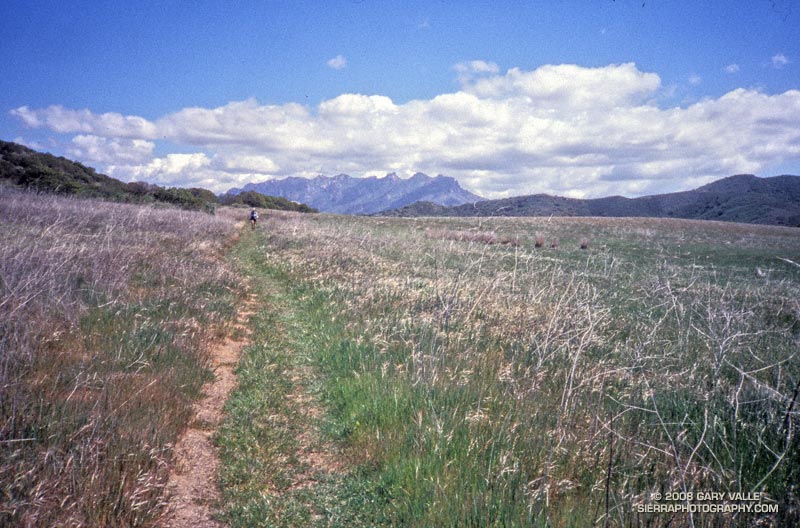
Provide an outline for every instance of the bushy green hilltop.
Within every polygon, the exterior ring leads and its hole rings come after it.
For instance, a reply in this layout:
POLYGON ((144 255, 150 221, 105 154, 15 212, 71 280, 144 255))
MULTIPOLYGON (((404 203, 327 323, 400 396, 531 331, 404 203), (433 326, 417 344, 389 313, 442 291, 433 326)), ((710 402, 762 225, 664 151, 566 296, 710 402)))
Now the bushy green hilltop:
POLYGON ((267 196, 256 192, 249 192, 234 196, 217 197, 213 192, 200 188, 166 188, 143 182, 126 183, 99 173, 92 168, 65 158, 38 152, 16 143, 0 141, 0 183, 47 192, 84 197, 101 198, 121 202, 144 203, 158 202, 172 204, 187 209, 213 211, 217 205, 235 205, 240 204, 254 207, 305 212, 315 212, 313 208, 278 197, 267 196))

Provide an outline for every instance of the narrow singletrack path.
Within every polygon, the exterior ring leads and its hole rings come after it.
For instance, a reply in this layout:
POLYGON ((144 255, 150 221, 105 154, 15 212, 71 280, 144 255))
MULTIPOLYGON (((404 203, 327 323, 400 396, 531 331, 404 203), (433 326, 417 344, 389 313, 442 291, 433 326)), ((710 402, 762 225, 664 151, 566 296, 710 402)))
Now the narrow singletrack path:
POLYGON ((351 517, 361 515, 349 505, 363 502, 362 484, 350 472, 352 464, 326 427, 330 420, 322 392, 325 376, 317 369, 319 315, 292 294, 293 284, 266 264, 261 233, 243 230, 231 254, 247 284, 248 297, 242 301, 243 308, 232 336, 215 348, 212 359, 215 380, 204 387, 204 397, 196 404, 195 418, 176 446, 176 465, 168 483, 169 505, 163 524, 171 528, 191 527, 308 526, 349 526, 351 517))
POLYGON ((224 405, 236 384, 235 368, 239 360, 241 350, 248 342, 247 321, 253 314, 254 299, 248 296, 243 302, 244 309, 240 311, 234 329, 234 335, 227 338, 212 351, 212 363, 215 379, 204 386, 204 396, 195 406, 195 418, 175 446, 176 463, 168 482, 169 505, 164 524, 171 528, 193 527, 204 528, 216 528, 226 526, 214 519, 215 506, 219 501, 220 495, 217 483, 217 474, 220 462, 216 448, 213 443, 213 437, 222 419, 224 405))

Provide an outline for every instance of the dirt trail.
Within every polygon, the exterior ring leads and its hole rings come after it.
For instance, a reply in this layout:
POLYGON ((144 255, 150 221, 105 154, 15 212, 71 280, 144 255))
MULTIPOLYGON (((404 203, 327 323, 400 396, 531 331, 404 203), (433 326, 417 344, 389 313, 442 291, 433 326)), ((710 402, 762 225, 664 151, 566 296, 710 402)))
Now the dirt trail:
MULTIPOLYGON (((229 395, 236 385, 234 370, 239 360, 241 350, 247 340, 237 340, 229 337, 212 351, 212 363, 215 379, 204 387, 204 396, 195 406, 195 419, 175 446, 176 464, 168 482, 169 503, 168 512, 165 518, 165 526, 172 528, 192 527, 203 528, 220 528, 226 526, 213 518, 214 506, 220 498, 216 482, 219 460, 217 451, 211 440, 223 417, 223 409, 229 395)), ((239 313, 235 329, 246 335, 247 329, 245 324, 252 313, 251 308, 256 302, 251 298, 245 300, 244 310, 239 313)))
MULTIPOLYGON (((237 383, 234 371, 240 359, 241 351, 251 339, 247 324, 259 302, 266 302, 251 295, 243 300, 243 310, 238 315, 232 334, 245 337, 238 339, 230 336, 213 350, 211 361, 215 379, 204 386, 204 397, 194 405, 195 418, 175 446, 176 463, 167 484, 169 502, 162 524, 168 528, 196 527, 201 528, 224 528, 226 524, 214 519, 221 498, 217 483, 220 461, 213 437, 222 422, 224 406, 237 383)), ((333 475, 347 473, 348 465, 334 446, 324 439, 319 429, 319 421, 324 411, 311 389, 315 376, 312 368, 301 361, 290 361, 286 374, 292 382, 292 389, 286 396, 285 427, 291 427, 296 436, 292 453, 286 453, 285 471, 290 477, 289 487, 273 488, 269 491, 277 498, 290 499, 296 492, 313 488, 333 475)), ((317 522, 323 518, 317 504, 305 504, 310 509, 312 521, 317 522)), ((286 335, 286 330, 278 322, 277 335, 286 335)), ((293 353, 291 345, 285 342, 287 352, 293 353)), ((267 299, 278 293, 274 291, 267 294, 267 299)))

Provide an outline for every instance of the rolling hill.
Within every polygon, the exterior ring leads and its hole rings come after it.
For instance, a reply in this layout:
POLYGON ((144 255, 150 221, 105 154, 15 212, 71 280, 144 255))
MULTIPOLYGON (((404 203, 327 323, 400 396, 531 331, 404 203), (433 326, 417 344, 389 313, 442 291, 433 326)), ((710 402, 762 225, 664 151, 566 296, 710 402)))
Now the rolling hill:
POLYGON ((800 227, 800 176, 786 175, 764 178, 744 174, 727 177, 690 191, 631 198, 616 196, 593 199, 577 199, 541 194, 508 198, 452 207, 444 207, 431 203, 417 203, 405 207, 378 213, 383 216, 586 216, 611 217, 662 217, 696 219, 790 226, 800 227))
POLYGON ((0 141, 0 184, 51 193, 124 202, 139 203, 159 202, 172 204, 187 209, 212 211, 217 204, 227 205, 244 204, 252 207, 309 212, 316 211, 303 204, 298 204, 280 197, 266 196, 254 192, 220 199, 211 191, 200 188, 167 188, 144 182, 126 183, 98 172, 92 168, 66 158, 36 151, 15 143, 0 141))

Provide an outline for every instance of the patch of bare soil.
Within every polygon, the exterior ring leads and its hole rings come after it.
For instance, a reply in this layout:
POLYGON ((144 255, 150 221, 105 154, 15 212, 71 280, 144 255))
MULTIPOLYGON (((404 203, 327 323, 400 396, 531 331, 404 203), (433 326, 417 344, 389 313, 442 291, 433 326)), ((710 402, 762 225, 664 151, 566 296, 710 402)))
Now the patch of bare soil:
MULTIPOLYGON (((195 419, 175 446, 176 463, 168 482, 169 504, 164 525, 171 528, 193 527, 202 528, 218 528, 226 526, 214 519, 214 506, 220 499, 216 478, 219 462, 218 454, 212 440, 215 432, 222 420, 224 405, 236 384, 234 370, 239 360, 241 348, 247 343, 228 338, 212 352, 212 365, 216 379, 204 387, 204 396, 195 406, 195 419)), ((239 314, 236 329, 246 331, 244 324, 252 313, 247 308, 239 314)), ((252 306, 252 299, 244 306, 252 306)))

